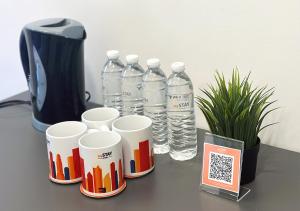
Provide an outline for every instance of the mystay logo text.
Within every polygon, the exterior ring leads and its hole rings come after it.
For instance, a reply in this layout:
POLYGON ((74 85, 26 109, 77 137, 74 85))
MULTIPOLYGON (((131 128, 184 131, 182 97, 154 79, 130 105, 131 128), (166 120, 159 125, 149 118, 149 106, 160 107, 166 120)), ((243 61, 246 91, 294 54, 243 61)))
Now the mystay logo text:
POLYGON ((112 151, 108 152, 106 152, 99 155, 98 154, 98 159, 105 159, 113 157, 112 156, 112 151))

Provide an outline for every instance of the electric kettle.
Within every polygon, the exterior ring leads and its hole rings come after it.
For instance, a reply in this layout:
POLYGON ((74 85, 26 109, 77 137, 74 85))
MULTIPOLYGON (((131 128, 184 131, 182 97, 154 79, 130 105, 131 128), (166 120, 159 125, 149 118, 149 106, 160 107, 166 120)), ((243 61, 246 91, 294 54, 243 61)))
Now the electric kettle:
POLYGON ((62 121, 79 120, 81 115, 85 110, 84 58, 84 41, 86 37, 86 33, 82 24, 74 20, 61 18, 52 18, 38 21, 25 25, 21 33, 20 40, 20 52, 22 64, 28 84, 31 97, 33 111, 32 120, 33 127, 40 131, 44 131, 51 125, 62 121))

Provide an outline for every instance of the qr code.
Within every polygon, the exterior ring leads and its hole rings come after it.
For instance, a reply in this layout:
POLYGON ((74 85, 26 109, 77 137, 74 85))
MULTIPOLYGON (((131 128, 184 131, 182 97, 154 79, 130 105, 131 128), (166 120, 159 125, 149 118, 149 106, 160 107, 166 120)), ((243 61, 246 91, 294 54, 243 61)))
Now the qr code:
POLYGON ((229 184, 232 184, 233 175, 233 171, 234 159, 232 156, 222 154, 211 152, 210 151, 209 162, 209 179, 229 184))

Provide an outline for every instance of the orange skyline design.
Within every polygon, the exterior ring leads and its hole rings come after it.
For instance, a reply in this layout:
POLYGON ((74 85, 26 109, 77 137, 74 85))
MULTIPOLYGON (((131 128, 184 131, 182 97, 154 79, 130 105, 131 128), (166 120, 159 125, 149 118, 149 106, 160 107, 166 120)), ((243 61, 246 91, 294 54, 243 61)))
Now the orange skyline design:
POLYGON ((60 154, 56 154, 55 161, 54 163, 53 155, 51 151, 49 151, 49 168, 51 177, 55 179, 62 180, 69 180, 76 179, 80 177, 81 177, 80 168, 79 152, 79 148, 76 148, 72 149, 72 155, 67 157, 67 160, 68 166, 64 167, 62 163, 62 159, 60 154))
POLYGON ((153 149, 151 149, 151 153, 149 153, 150 149, 150 145, 149 140, 147 140, 139 142, 139 149, 135 149, 133 153, 134 153, 134 160, 130 160, 130 169, 131 173, 137 173, 142 172, 148 170, 154 166, 154 160, 153 149))
POLYGON ((119 161, 118 164, 118 170, 115 169, 115 163, 113 162, 110 163, 110 172, 108 172, 103 178, 103 170, 99 167, 101 166, 96 166, 92 171, 85 174, 84 165, 84 160, 80 157, 81 171, 83 176, 82 183, 82 187, 86 190, 90 192, 97 193, 104 193, 113 191, 119 188, 123 185, 124 181, 123 174, 123 170, 121 158, 119 161))

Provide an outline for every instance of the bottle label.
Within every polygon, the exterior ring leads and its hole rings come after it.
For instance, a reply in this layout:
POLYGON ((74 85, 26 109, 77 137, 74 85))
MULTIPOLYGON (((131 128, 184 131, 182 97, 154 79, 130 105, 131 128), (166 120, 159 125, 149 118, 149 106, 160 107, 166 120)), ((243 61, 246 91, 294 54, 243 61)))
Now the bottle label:
POLYGON ((140 82, 133 83, 131 82, 123 81, 122 88, 122 97, 126 99, 127 98, 141 98, 142 96, 142 83, 140 82))
POLYGON ((193 94, 191 93, 187 93, 189 94, 181 94, 175 95, 177 94, 168 95, 168 100, 167 107, 168 111, 190 111, 193 105, 193 94))
POLYGON ((102 84, 103 88, 103 93, 106 95, 117 95, 121 94, 121 79, 120 75, 114 74, 109 74, 105 73, 107 74, 103 74, 103 80, 102 84))
POLYGON ((166 103, 166 89, 163 89, 158 91, 154 90, 148 90, 143 92, 144 101, 144 105, 146 106, 161 105, 165 105, 166 103))

